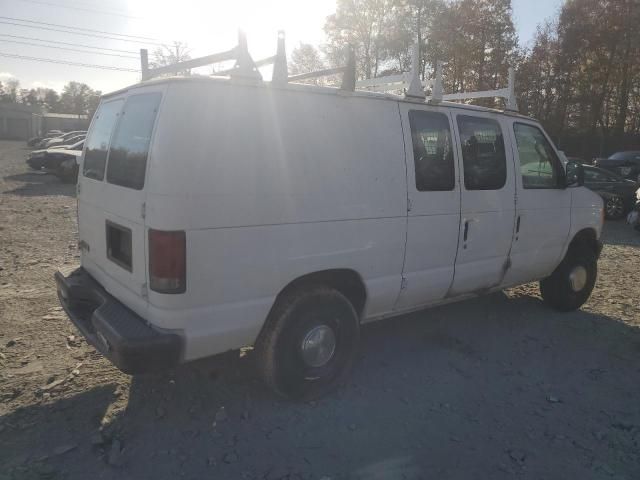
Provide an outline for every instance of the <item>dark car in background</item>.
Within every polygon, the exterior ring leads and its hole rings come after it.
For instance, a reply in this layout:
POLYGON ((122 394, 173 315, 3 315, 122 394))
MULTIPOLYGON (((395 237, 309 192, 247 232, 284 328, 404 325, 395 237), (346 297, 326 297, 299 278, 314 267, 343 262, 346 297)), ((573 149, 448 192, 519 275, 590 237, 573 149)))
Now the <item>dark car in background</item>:
POLYGON ((84 143, 84 135, 77 138, 72 137, 73 144, 67 145, 59 145, 46 149, 32 151, 28 156, 26 161, 29 167, 34 170, 39 170, 43 169, 49 172, 56 172, 62 163, 69 158, 81 155, 84 143))
POLYGON ((584 165, 584 185, 588 188, 599 194, 604 200, 605 214, 607 219, 618 219, 624 216, 633 206, 635 202, 635 193, 638 188, 638 184, 635 181, 624 178, 610 171, 588 165, 584 165))
POLYGON ((640 181, 640 150, 636 150, 634 151, 626 151, 618 152, 605 159, 600 158, 595 160, 594 165, 599 168, 605 169, 623 177, 635 181, 640 181))

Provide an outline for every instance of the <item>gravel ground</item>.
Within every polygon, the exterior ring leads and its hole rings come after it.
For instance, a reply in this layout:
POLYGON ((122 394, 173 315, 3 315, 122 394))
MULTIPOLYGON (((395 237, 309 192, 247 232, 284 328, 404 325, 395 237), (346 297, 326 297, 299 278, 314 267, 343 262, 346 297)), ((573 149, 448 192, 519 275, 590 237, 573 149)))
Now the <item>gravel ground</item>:
POLYGON ((640 479, 640 303, 638 278, 640 235, 621 222, 607 224, 599 279, 591 300, 581 311, 561 315, 542 305, 536 285, 527 285, 483 298, 436 308, 365 327, 360 356, 349 383, 332 395, 317 402, 296 405, 277 399, 261 385, 251 367, 251 352, 229 354, 187 365, 161 375, 130 377, 119 372, 87 345, 59 308, 52 276, 56 269, 77 264, 75 187, 61 184, 52 176, 27 171, 24 143, 0 141, 0 479, 204 479, 370 479, 640 479))

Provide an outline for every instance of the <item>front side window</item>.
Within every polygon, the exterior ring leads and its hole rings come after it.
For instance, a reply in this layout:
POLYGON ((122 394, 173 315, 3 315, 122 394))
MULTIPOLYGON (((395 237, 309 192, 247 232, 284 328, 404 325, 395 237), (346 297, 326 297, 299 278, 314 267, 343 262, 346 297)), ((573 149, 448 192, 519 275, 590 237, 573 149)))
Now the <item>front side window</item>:
POLYGON ((506 180, 506 159, 503 135, 499 123, 493 119, 459 115, 457 120, 463 157, 465 189, 470 190, 498 190, 505 186, 506 180))
POLYGON ((150 141, 161 96, 159 93, 132 95, 127 100, 110 149, 107 171, 107 181, 110 183, 139 190, 143 188, 145 179, 146 165, 150 141))
POLYGON ((523 188, 527 189, 542 188, 559 188, 561 184, 562 168, 559 160, 553 148, 541 130, 537 127, 531 125, 519 123, 514 123, 514 129, 518 151, 522 178, 523 188))
POLYGON ((83 175, 88 178, 99 180, 103 180, 110 139, 123 103, 122 99, 101 104, 96 114, 92 126, 91 131, 85 141, 86 147, 84 158, 83 175))
POLYGON ((447 116, 441 113, 411 110, 409 116, 412 138, 415 169, 416 187, 418 191, 448 191, 454 189, 455 181, 455 174, 450 126, 447 116))

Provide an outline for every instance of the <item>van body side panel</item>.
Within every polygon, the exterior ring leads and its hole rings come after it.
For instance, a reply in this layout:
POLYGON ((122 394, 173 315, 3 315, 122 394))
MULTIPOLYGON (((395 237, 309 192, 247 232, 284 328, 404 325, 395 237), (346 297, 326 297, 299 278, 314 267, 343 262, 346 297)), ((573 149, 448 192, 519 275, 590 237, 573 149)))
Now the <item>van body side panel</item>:
MULTIPOLYGON (((186 356, 194 358, 211 353, 211 348, 221 351, 228 349, 231 339, 235 348, 254 342, 280 289, 292 281, 310 272, 347 267, 357 271, 365 281, 368 297, 366 317, 388 312, 399 289, 398 262, 398 233, 403 231, 405 220, 400 217, 394 219, 307 223, 258 227, 235 228, 192 231, 188 233, 188 265, 198 269, 189 278, 188 296, 194 300, 195 309, 173 312, 170 307, 163 310, 162 315, 172 326, 181 316, 186 332, 186 356)), ((155 295, 152 291, 149 298, 155 304, 155 295)))
POLYGON ((194 358, 253 343, 278 293, 290 282, 305 274, 336 268, 354 269, 362 278, 368 293, 364 318, 379 317, 391 312, 400 288, 406 232, 407 199, 402 132, 395 103, 350 96, 319 94, 259 86, 220 85, 215 88, 193 90, 189 85, 170 84, 163 103, 163 114, 159 119, 150 158, 150 171, 147 188, 147 228, 187 231, 187 292, 179 295, 164 295, 149 291, 149 321, 164 327, 185 329, 186 358, 194 358))

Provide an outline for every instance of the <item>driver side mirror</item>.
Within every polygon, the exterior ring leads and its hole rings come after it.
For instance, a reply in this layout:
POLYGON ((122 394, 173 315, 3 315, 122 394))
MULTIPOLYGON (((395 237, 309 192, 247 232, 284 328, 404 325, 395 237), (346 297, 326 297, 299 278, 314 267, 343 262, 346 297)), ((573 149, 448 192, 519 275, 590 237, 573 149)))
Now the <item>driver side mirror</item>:
POLYGON ((584 169, 582 164, 577 162, 568 162, 566 165, 566 174, 565 178, 567 187, 576 187, 584 185, 584 169))

